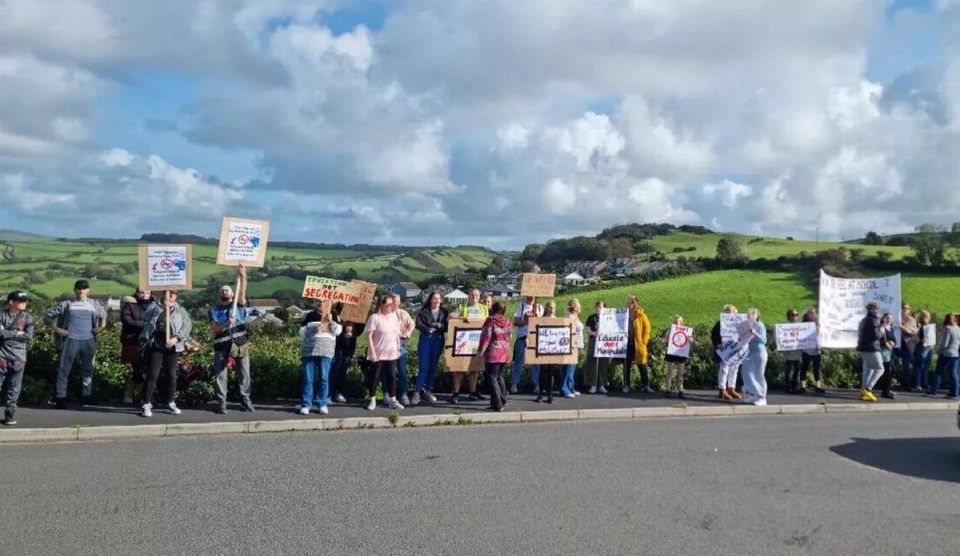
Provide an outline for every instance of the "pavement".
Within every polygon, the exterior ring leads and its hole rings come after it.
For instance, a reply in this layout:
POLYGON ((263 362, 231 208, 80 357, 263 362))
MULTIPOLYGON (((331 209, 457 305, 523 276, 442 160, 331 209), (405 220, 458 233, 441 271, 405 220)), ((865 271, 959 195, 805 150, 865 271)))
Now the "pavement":
POLYGON ((224 434, 361 428, 404 427, 462 424, 500 423, 557 420, 627 419, 777 414, 856 413, 860 412, 899 411, 956 410, 958 402, 911 393, 899 393, 896 401, 882 399, 875 404, 860 402, 857 391, 835 390, 822 395, 810 394, 799 396, 774 392, 768 395, 768 406, 760 407, 718 400, 715 391, 687 391, 685 400, 666 398, 661 394, 642 394, 582 395, 573 399, 556 397, 553 404, 536 403, 532 394, 515 394, 504 412, 496 413, 487 410, 488 402, 462 399, 458 405, 449 404, 449 394, 439 394, 437 404, 426 403, 394 412, 380 403, 375 411, 367 411, 362 401, 331 405, 329 416, 297 414, 298 402, 291 400, 258 405, 255 413, 242 412, 236 403, 226 416, 215 414, 215 403, 183 408, 180 416, 169 415, 161 408, 155 408, 153 418, 146 419, 140 416, 138 407, 119 405, 82 406, 77 403, 66 410, 57 410, 52 407, 23 407, 17 412, 18 426, 0 428, 0 443, 15 442, 93 440, 207 434, 224 434))
POLYGON ((107 556, 136 554, 231 555, 330 554, 519 555, 855 555, 955 555, 960 553, 960 437, 953 414, 937 412, 747 416, 730 419, 674 419, 574 422, 262 435, 233 435, 83 443, 41 443, 0 446, 0 499, 4 500, 0 532, 4 554, 31 555, 65 554, 107 556))

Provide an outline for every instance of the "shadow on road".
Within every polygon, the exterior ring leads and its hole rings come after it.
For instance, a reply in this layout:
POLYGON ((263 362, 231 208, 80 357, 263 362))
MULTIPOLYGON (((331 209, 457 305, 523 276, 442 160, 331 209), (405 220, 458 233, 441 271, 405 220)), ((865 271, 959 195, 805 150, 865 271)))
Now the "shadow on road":
POLYGON ((864 465, 889 472, 907 476, 930 480, 960 483, 960 436, 956 437, 875 439, 853 438, 851 443, 830 447, 831 451, 838 455, 864 465))

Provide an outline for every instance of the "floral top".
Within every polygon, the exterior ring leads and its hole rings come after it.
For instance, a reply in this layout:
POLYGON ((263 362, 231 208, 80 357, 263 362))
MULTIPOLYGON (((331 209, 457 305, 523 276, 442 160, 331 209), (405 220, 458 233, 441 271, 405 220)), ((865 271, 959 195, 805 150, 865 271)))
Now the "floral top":
POLYGON ((494 315, 487 318, 482 329, 478 353, 482 356, 485 362, 490 363, 507 363, 510 353, 510 342, 512 331, 512 326, 509 320, 502 315, 494 315))

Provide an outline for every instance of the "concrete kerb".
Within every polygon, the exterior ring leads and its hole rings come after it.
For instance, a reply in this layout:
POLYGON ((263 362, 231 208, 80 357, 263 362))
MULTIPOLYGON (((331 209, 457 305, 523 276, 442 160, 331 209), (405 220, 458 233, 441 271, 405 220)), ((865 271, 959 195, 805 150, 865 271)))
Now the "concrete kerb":
POLYGON ((929 402, 925 403, 850 403, 755 406, 739 404, 704 406, 690 406, 552 410, 521 412, 437 414, 425 415, 401 415, 393 419, 386 417, 333 418, 266 421, 169 424, 165 425, 85 426, 39 429, 33 428, 15 429, 0 429, 0 443, 53 442, 86 441, 220 434, 372 429, 501 423, 581 421, 600 420, 617 420, 690 417, 742 416, 772 414, 796 415, 807 414, 839 414, 904 411, 932 411, 957 410, 957 404, 950 402, 929 402))

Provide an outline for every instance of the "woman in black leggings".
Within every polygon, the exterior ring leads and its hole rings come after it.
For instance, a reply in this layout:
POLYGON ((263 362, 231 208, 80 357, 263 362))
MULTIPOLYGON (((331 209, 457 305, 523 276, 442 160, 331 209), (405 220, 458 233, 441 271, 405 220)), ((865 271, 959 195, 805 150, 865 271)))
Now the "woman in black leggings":
POLYGON ((142 417, 152 417, 152 399, 161 370, 167 377, 167 386, 166 405, 170 414, 178 415, 182 412, 176 405, 175 401, 179 363, 179 356, 185 349, 185 342, 190 336, 192 325, 188 312, 176 303, 177 295, 176 291, 165 291, 163 305, 152 305, 144 315, 144 321, 148 324, 144 328, 143 334, 149 343, 147 354, 147 375, 144 387, 142 417))
MULTIPOLYGON (((806 393, 806 379, 809 371, 812 366, 815 382, 815 392, 819 394, 823 394, 827 391, 823 388, 821 364, 821 351, 819 347, 817 349, 804 351, 801 356, 800 386, 796 393, 802 394, 806 393)), ((817 310, 812 307, 808 307, 803 315, 802 322, 813 322, 817 324, 817 328, 819 329, 817 310)))

